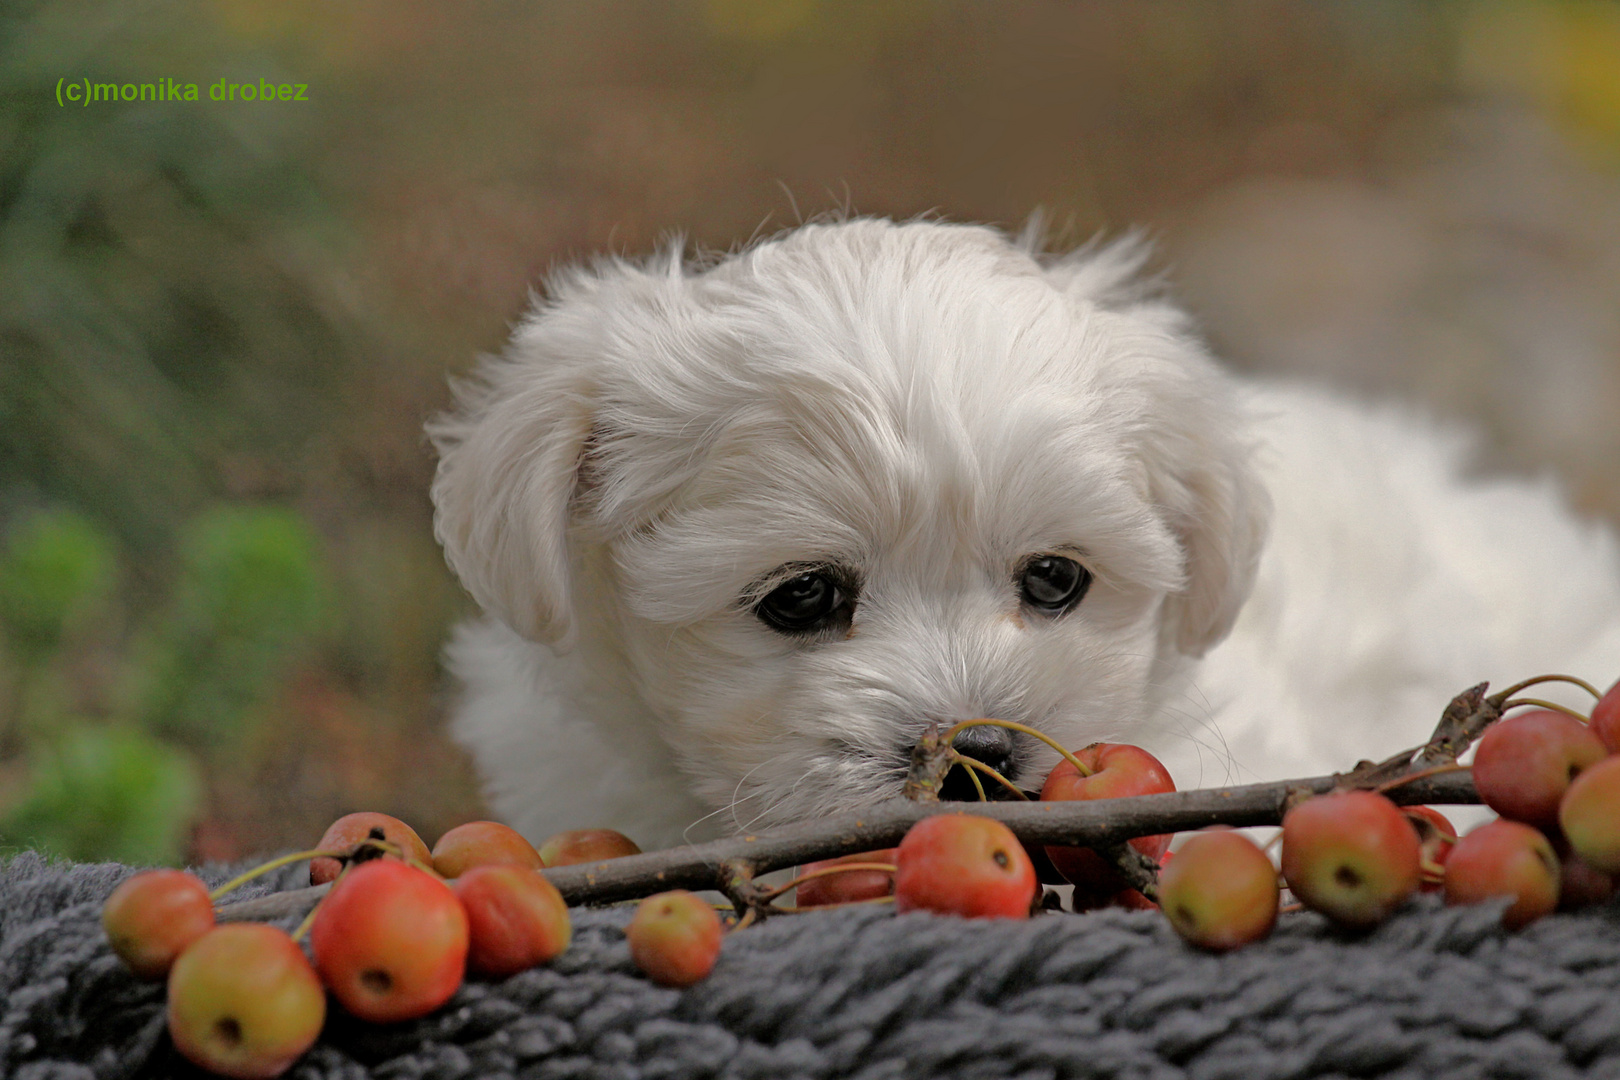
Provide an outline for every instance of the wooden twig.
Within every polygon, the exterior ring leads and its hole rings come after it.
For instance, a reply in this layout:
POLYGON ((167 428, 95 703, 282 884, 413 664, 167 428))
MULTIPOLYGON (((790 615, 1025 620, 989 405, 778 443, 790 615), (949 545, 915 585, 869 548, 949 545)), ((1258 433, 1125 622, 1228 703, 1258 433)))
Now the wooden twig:
POLYGON ((284 891, 257 898, 220 905, 216 908, 216 919, 221 922, 240 921, 270 921, 307 912, 330 890, 332 882, 324 884, 284 891))
POLYGON ((1489 684, 1483 682, 1457 695, 1445 709, 1440 722, 1429 741, 1420 751, 1414 765, 1424 767, 1454 762, 1488 726, 1501 717, 1501 703, 1507 699, 1499 695, 1487 699, 1485 692, 1489 684))
MULTIPOLYGON (((1291 798, 1327 792, 1346 785, 1345 773, 1306 779, 1090 801, 1032 802, 920 802, 897 798, 863 813, 813 821, 769 836, 751 834, 707 843, 543 871, 570 904, 604 904, 640 898, 667 889, 719 890, 751 907, 742 884, 770 871, 850 854, 895 847, 911 826, 926 816, 943 813, 977 814, 1002 821, 1027 844, 1105 847, 1134 837, 1197 829, 1216 824, 1241 827, 1277 825, 1291 798), (749 873, 739 882, 740 869, 749 873)), ((1390 790, 1389 797, 1400 805, 1478 803, 1470 774, 1463 772, 1430 776, 1390 790)), ((221 919, 270 919, 306 911, 326 891, 322 886, 224 906, 218 914, 221 919)))
POLYGON ((1485 692, 1489 684, 1483 682, 1458 694, 1446 707, 1430 739, 1423 745, 1402 751, 1380 762, 1363 762, 1345 776, 1341 786, 1383 789, 1406 781, 1414 774, 1434 767, 1453 764, 1503 713, 1508 690, 1486 698, 1485 692))
POLYGON ((943 740, 938 724, 931 724, 913 746, 910 765, 901 794, 907 800, 919 802, 937 801, 944 778, 952 763, 953 749, 943 740))
POLYGON ((1145 855, 1128 843, 1122 841, 1105 845, 1095 850, 1115 867, 1129 887, 1139 892, 1149 900, 1157 902, 1159 865, 1157 861, 1145 855))

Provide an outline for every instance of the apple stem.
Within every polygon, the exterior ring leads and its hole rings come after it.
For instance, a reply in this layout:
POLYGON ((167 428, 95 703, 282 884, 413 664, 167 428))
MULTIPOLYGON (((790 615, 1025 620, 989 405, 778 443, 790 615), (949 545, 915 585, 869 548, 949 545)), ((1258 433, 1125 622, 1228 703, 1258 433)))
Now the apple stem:
POLYGON ((1523 706, 1534 706, 1565 714, 1585 724, 1589 724, 1591 720, 1588 716, 1570 708, 1545 700, 1533 698, 1515 698, 1502 704, 1503 713, 1511 709, 1523 706))
POLYGON ((1504 701, 1523 690, 1535 685, 1546 682, 1559 681, 1575 685, 1585 690, 1592 695, 1594 699, 1601 699, 1603 694, 1586 681, 1574 676, 1559 674, 1545 674, 1522 681, 1499 692, 1492 697, 1504 701))
POLYGON ((976 767, 983 767, 982 764, 952 749, 949 754, 949 760, 954 764, 962 766, 976 790, 980 803, 989 801, 984 787, 977 774, 976 767))
POLYGON ((338 851, 315 849, 282 856, 255 867, 232 879, 210 892, 208 897, 212 901, 216 901, 248 882, 271 871, 295 862, 323 857, 344 858, 352 854, 352 850, 348 851, 338 851))
POLYGON ((855 862, 826 867, 796 876, 794 879, 784 884, 759 893, 757 899, 765 901, 773 900, 806 881, 817 878, 858 871, 877 871, 892 874, 897 873, 897 866, 891 863, 873 862, 855 862))
POLYGON ((987 801, 982 786, 975 775, 975 771, 981 771, 1004 786, 1020 800, 1029 801, 1029 796, 998 771, 984 763, 965 755, 952 751, 956 762, 968 768, 969 773, 980 793, 980 801, 987 801))
POLYGON ((845 901, 806 908, 775 909, 783 914, 802 914, 814 911, 820 911, 864 905, 872 905, 893 904, 896 900, 892 894, 884 896, 851 901, 845 901))
POLYGON ((291 934, 292 941, 301 942, 312 926, 320 907, 319 901, 310 910, 291 934))
POLYGON ((1447 773, 1471 771, 1471 767, 1453 762, 1412 772, 1379 785, 1371 789, 1374 793, 1383 794, 1400 787, 1418 780, 1447 773))
POLYGON ((1082 777, 1090 777, 1094 771, 1088 768, 1073 754, 1049 736, 1029 726, 1016 722, 994 719, 982 718, 961 721, 947 730, 940 740, 948 747, 962 731, 974 726, 996 726, 1031 736, 1046 744, 1058 752, 1062 758, 1074 766, 1082 777))

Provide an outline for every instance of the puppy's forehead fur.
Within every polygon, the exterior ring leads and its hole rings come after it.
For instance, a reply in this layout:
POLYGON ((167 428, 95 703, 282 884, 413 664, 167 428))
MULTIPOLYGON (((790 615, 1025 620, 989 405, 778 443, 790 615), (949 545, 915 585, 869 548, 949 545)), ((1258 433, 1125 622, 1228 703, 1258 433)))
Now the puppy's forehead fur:
POLYGON ((613 260, 560 274, 504 352, 458 390, 459 409, 429 427, 442 456, 434 485, 435 528, 453 568, 478 601, 527 638, 569 649, 578 629, 572 594, 577 554, 601 547, 639 584, 666 558, 684 584, 626 590, 642 618, 673 622, 713 615, 719 594, 737 598, 773 568, 797 561, 896 562, 955 587, 973 574, 1009 580, 1015 560, 1044 550, 1077 549, 1101 582, 1165 595, 1164 637, 1193 656, 1226 633, 1249 584, 1265 526, 1265 501, 1248 466, 1233 394, 1179 314, 1132 286, 1142 249, 1126 244, 1047 259, 990 228, 860 220, 807 226, 704 267, 683 262, 677 250, 642 264, 613 260))
POLYGON ((588 467, 591 518, 632 566, 657 565, 657 548, 672 544, 683 550, 683 580, 637 614, 676 621, 700 616, 718 593, 735 595, 763 571, 793 562, 869 562, 886 552, 915 574, 949 576, 975 566, 1010 573, 1012 562, 1032 552, 1078 547, 1100 575, 1164 591, 1178 586, 1182 572, 1175 537, 1151 511, 1134 445, 1131 375, 1175 371, 1177 340, 1148 317, 1104 309, 1087 296, 1066 294, 1031 256, 985 229, 863 222, 803 229, 724 261, 700 276, 646 280, 654 296, 611 334, 588 467), (738 524, 771 521, 776 544, 738 524))

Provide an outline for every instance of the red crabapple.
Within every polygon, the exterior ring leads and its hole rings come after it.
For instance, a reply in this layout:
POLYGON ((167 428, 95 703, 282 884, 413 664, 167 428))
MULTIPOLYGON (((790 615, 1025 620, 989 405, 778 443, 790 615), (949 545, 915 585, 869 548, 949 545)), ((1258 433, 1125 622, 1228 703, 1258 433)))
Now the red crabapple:
POLYGON ((469 929, 468 969, 480 974, 500 979, 551 960, 566 950, 572 934, 568 906, 555 887, 535 869, 509 864, 474 866, 454 880, 452 887, 466 911, 469 929))
POLYGON ((112 948, 134 974, 145 980, 164 979, 180 952, 214 927, 215 917, 207 886, 193 874, 169 868, 137 873, 120 884, 106 900, 101 920, 112 948))
POLYGON ((1347 927, 1369 927, 1383 920, 1414 893, 1420 878, 1420 845, 1416 831, 1398 807, 1388 799, 1371 791, 1337 791, 1305 800, 1287 812, 1283 820, 1281 866, 1287 884, 1302 903, 1347 927))
POLYGON ((922 910, 971 917, 1027 918, 1038 887, 1034 869, 1020 842, 1006 826, 989 818, 959 813, 944 813, 925 817, 910 828, 897 850, 896 905, 898 911, 922 910))
MULTIPOLYGON (((416 860, 425 865, 431 865, 431 853, 419 836, 407 823, 388 815, 374 812, 356 812, 341 817, 328 828, 316 848, 322 850, 347 850, 368 837, 373 828, 381 828, 384 839, 398 846, 407 858, 416 860)), ((325 883, 336 878, 342 869, 342 864, 338 859, 322 857, 312 860, 310 866, 310 880, 312 885, 325 883)))
POLYGON ((1578 776, 1565 794, 1559 810, 1558 822, 1571 848, 1580 859, 1594 868, 1609 874, 1620 874, 1620 755, 1614 755, 1587 769, 1578 776))
POLYGON ((1592 729, 1604 743, 1610 753, 1620 753, 1620 681, 1618 681, 1608 689, 1594 707, 1590 715, 1592 729))
POLYGON ((623 834, 610 829, 581 829, 562 832, 550 837, 540 845, 539 852, 547 868, 581 864, 639 854, 641 850, 636 844, 623 834))
MULTIPOLYGON (((796 886, 796 907, 807 908, 879 898, 894 894, 894 873, 874 870, 852 870, 803 881, 796 886)), ((885 849, 810 863, 800 868, 800 875, 851 863, 869 863, 896 864, 897 849, 885 849)))
POLYGON ((522 866, 538 870, 545 865, 538 851, 517 831, 503 824, 490 821, 473 821, 454 827, 442 835, 432 850, 431 859, 435 871, 445 878, 457 878, 475 866, 505 864, 522 866))
POLYGON ((1226 951, 1264 938, 1271 932, 1278 914, 1280 889, 1275 868, 1264 852, 1240 832, 1221 829, 1200 832, 1187 839, 1159 877, 1159 905, 1177 932, 1188 942, 1213 951, 1226 951))
POLYGON ((686 890, 675 890, 654 895, 642 900, 626 930, 626 936, 634 963, 656 983, 673 987, 689 986, 707 977, 718 959, 723 937, 720 921, 714 907, 686 890))
POLYGON ((1503 914, 1503 926, 1515 930, 1556 909, 1559 900, 1560 866, 1550 842, 1539 830, 1514 820, 1499 819, 1474 828, 1456 844, 1446 866, 1445 894, 1448 905, 1471 904, 1498 897, 1514 897, 1514 901, 1503 914))
POLYGON ((1571 851, 1560 853, 1559 910, 1571 911, 1606 903, 1613 898, 1616 892, 1616 883, 1614 875, 1597 870, 1582 860, 1571 851))
POLYGON ((1557 711, 1539 709, 1498 720, 1480 738, 1472 765, 1473 778, 1481 800, 1505 817, 1547 830, 1556 829, 1559 801, 1579 771, 1605 758, 1607 750, 1597 735, 1582 722, 1557 711))
POLYGON ((175 1047, 190 1061, 213 1073, 246 1080, 274 1077, 286 1071, 317 1039, 325 1019, 326 994, 302 950, 284 930, 264 924, 244 922, 222 925, 206 933, 180 955, 170 972, 168 982, 167 1025, 175 1047))
POLYGON ((341 879, 319 905, 311 929, 310 941, 317 969, 334 996, 356 1017, 383 1023, 420 1017, 444 1004, 461 984, 468 947, 468 916, 450 886, 430 874, 397 860, 379 859, 360 864, 341 879))
MULTIPOLYGON (((1042 801, 1078 801, 1172 792, 1177 789, 1167 770, 1153 755, 1138 747, 1126 744, 1096 743, 1075 752, 1075 757, 1093 772, 1085 777, 1065 758, 1050 771, 1039 796, 1042 801)), ((1076 910, 1104 905, 1127 886, 1115 867, 1090 848, 1053 845, 1045 847, 1046 854, 1058 871, 1076 887, 1076 910)), ((1132 838, 1129 843, 1141 853, 1159 861, 1169 846, 1170 834, 1132 838)))
POLYGON ((1446 816, 1429 806, 1415 805, 1403 807, 1403 812, 1418 833, 1420 844, 1420 869, 1424 875, 1420 881, 1420 892, 1438 892, 1443 890, 1443 869, 1458 836, 1455 827, 1446 816), (1433 877, 1436 867, 1440 873, 1433 877))

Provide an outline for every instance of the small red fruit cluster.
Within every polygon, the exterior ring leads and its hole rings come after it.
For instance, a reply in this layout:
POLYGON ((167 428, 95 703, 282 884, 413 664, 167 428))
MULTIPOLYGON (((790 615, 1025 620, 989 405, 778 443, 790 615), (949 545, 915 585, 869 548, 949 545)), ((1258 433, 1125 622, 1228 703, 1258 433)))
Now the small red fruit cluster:
MULTIPOLYGON (((1281 835, 1280 873, 1263 850, 1242 834, 1220 826, 1187 837, 1172 860, 1168 835, 1135 837, 1128 842, 1138 858, 1159 865, 1157 905, 1127 883, 1116 862, 1087 847, 1046 846, 1043 854, 1074 890, 1072 908, 1161 909, 1182 938, 1209 950, 1225 951, 1269 936, 1279 914, 1284 882, 1300 904, 1347 928, 1368 928, 1386 919, 1417 891, 1443 891, 1449 904, 1508 898, 1503 923, 1514 930, 1553 910, 1607 900, 1620 886, 1620 689, 1619 682, 1598 700, 1589 723, 1550 708, 1518 714, 1496 722, 1479 741, 1472 770, 1479 797, 1502 816, 1461 838, 1446 817, 1428 806, 1401 807, 1375 790, 1343 790, 1307 799, 1285 814, 1281 835)), ((1009 829, 983 816, 941 813, 915 824, 897 849, 835 858, 803 867, 797 882, 800 909, 893 898, 897 908, 975 917, 1026 917, 1040 890, 1030 856, 1009 829)), ((1066 754, 1041 787, 1041 800, 1087 800, 1175 792, 1175 785, 1160 761, 1137 746, 1100 743, 1066 754)))
MULTIPOLYGON (((315 1042, 325 1021, 328 992, 353 1016, 384 1024, 419 1017, 442 1006, 469 973, 498 979, 549 961, 567 949, 572 934, 567 904, 539 871, 549 864, 518 832, 494 822, 473 822, 451 829, 431 851, 409 825, 385 814, 360 813, 346 816, 329 827, 317 850, 272 861, 212 893, 197 876, 173 869, 137 873, 115 889, 103 908, 103 923, 113 949, 137 977, 167 980, 169 1033, 177 1049, 192 1062, 219 1075, 248 1078, 275 1077, 287 1069, 315 1042), (252 876, 310 855, 311 883, 332 886, 297 933, 258 923, 215 924, 214 899, 252 876), (309 957, 297 940, 308 929, 309 957)), ((590 829, 553 836, 544 846, 561 866, 639 852, 633 843, 617 832, 590 829)), ((679 960, 692 970, 689 946, 679 960)))
MULTIPOLYGON (((923 910, 970 917, 1026 918, 1040 895, 1035 864, 1026 848, 1008 828, 991 819, 963 813, 943 813, 921 820, 907 832, 899 848, 842 857, 804 866, 797 881, 797 904, 800 909, 879 900, 892 895, 899 911, 923 910)), ((1176 791, 1166 768, 1144 749, 1124 744, 1097 743, 1067 755, 1049 774, 1038 797, 1046 801, 1090 800, 1176 791)), ((1042 853, 1073 888, 1076 911, 1108 906, 1151 909, 1154 905, 1129 885, 1111 863, 1090 848, 1049 846, 1042 853)), ((1129 843, 1155 863, 1164 856, 1170 836, 1138 837, 1129 843)))
POLYGON ((1571 908, 1608 899, 1620 883, 1620 682, 1600 697, 1587 724, 1559 710, 1539 709, 1501 719, 1480 738, 1471 770, 1482 801, 1501 816, 1458 839, 1445 864, 1444 881, 1448 902, 1469 903, 1503 896, 1512 900, 1503 917, 1507 927, 1520 927, 1559 907, 1571 908))
POLYGON ((1477 744, 1471 771, 1480 799, 1501 816, 1459 838, 1447 820, 1429 807, 1400 808, 1368 790, 1337 792, 1300 803, 1283 818, 1281 872, 1300 903, 1349 928, 1375 925, 1419 889, 1442 890, 1449 905, 1504 900, 1503 925, 1516 930, 1561 907, 1572 908, 1609 899, 1620 878, 1620 706, 1619 682, 1600 698, 1589 723, 1566 712, 1543 708, 1506 717, 1488 728, 1477 744))
MULTIPOLYGON (((387 1023, 422 1016, 446 1003, 468 972, 498 979, 548 961, 568 947, 571 931, 567 905, 540 870, 638 854, 635 844, 610 829, 559 833, 536 849, 513 829, 488 821, 453 828, 430 850, 407 824, 386 815, 361 812, 334 822, 316 850, 272 861, 211 893, 196 876, 168 869, 137 874, 122 884, 106 902, 102 921, 114 950, 140 978, 168 980, 168 1024, 174 1044, 190 1061, 230 1077, 274 1077, 287 1069, 314 1042, 324 1022, 328 993, 356 1018, 387 1023), (332 883, 329 892, 294 935, 261 923, 215 926, 214 900, 252 876, 307 857, 312 884, 332 883), (313 964, 297 940, 307 928, 313 964)), ((1506 898, 1504 925, 1519 928, 1557 907, 1607 900, 1620 884, 1620 686, 1619 682, 1598 700, 1589 722, 1545 707, 1499 720, 1480 738, 1471 772, 1479 794, 1502 817, 1459 838, 1448 820, 1430 807, 1400 807, 1377 790, 1341 790, 1305 799, 1281 821, 1281 877, 1301 904, 1348 928, 1372 927, 1421 890, 1443 891, 1448 904, 1506 898)), ((1168 835, 1139 836, 1112 850, 1053 845, 1038 853, 1073 889, 1073 908, 1160 909, 1184 940, 1216 952, 1266 938, 1279 918, 1282 884, 1268 854, 1241 833, 1218 826, 1189 836, 1171 858, 1168 835), (1158 866, 1157 904, 1144 894, 1158 866)), ((1010 829, 987 816, 942 812, 921 819, 894 848, 813 863, 766 899, 794 886, 799 909, 892 900, 898 910, 993 918, 1027 918, 1041 893, 1034 859, 1010 829)), ((718 960, 724 929, 713 905, 679 889, 643 899, 625 933, 633 961, 656 983, 679 988, 705 979, 718 960)), ((1042 785, 1041 800, 1092 800, 1171 793, 1177 788, 1161 763, 1139 747, 1101 742, 1063 756, 1042 785)), ((983 763, 972 764, 981 773, 1019 791, 983 763)))
MULTIPOLYGON (((899 847, 816 862, 802 868, 796 883, 799 909, 882 900, 892 895, 898 911, 922 910, 968 917, 1027 918, 1040 895, 1035 864, 1025 847, 1007 827, 991 819, 970 814, 946 812, 921 820, 906 833, 899 847)), ((1040 794, 1042 800, 1089 800, 1174 791, 1175 786, 1163 764, 1143 749, 1123 744, 1097 743, 1067 755, 1048 776, 1040 794)), ((1049 846, 1043 854, 1073 887, 1076 911, 1108 906, 1151 909, 1154 905, 1128 884, 1114 866, 1090 848, 1049 846)), ((1170 836, 1138 837, 1129 843, 1155 863, 1164 856, 1170 836)))

